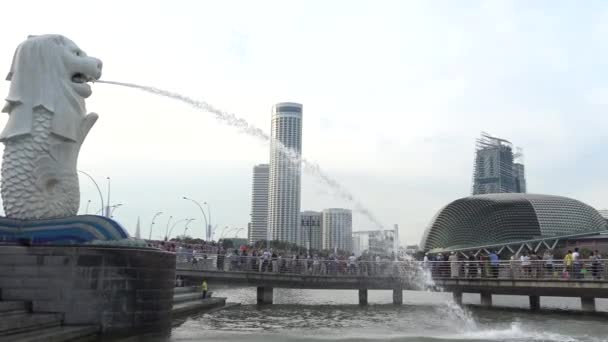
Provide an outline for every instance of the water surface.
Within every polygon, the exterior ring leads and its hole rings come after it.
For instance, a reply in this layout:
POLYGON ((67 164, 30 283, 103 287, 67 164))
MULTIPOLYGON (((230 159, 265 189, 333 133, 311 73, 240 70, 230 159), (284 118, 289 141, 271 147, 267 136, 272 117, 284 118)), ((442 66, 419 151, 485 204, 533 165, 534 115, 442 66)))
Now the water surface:
MULTIPOLYGON (((460 310, 451 303, 451 294, 408 291, 404 291, 404 305, 392 306, 392 291, 369 291, 369 306, 359 307, 357 291, 349 290, 307 290, 275 289, 274 298, 275 304, 261 307, 255 305, 255 288, 223 288, 214 290, 216 296, 227 297, 230 302, 239 302, 243 305, 190 318, 172 330, 170 341, 354 341, 527 341, 608 341, 608 315, 589 315, 561 310, 578 310, 581 304, 577 298, 541 298, 541 306, 549 309, 539 313, 533 313, 523 309, 528 305, 528 297, 512 296, 493 296, 494 304, 508 309, 484 309, 477 307, 460 310)), ((478 295, 464 295, 464 304, 479 304, 478 295)), ((598 310, 608 311, 607 300, 597 300, 598 310)))

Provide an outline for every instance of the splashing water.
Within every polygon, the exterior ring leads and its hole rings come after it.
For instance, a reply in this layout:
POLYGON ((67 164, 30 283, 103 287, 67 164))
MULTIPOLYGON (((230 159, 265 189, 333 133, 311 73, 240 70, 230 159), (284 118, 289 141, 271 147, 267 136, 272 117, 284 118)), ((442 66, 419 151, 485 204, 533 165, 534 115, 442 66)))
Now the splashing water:
MULTIPOLYGON (((444 292, 444 289, 436 284, 432 275, 432 264, 428 262, 421 262, 417 261, 412 257, 406 254, 405 262, 409 262, 413 271, 413 272, 406 273, 409 283, 412 284, 420 290, 425 290, 439 292, 444 292)), ((463 332, 471 332, 479 330, 478 329, 477 323, 468 310, 454 301, 453 298, 449 298, 439 306, 439 310, 442 315, 446 316, 448 322, 454 322, 457 324, 457 328, 463 332)))
POLYGON ((101 83, 117 85, 141 90, 153 94, 166 97, 183 102, 197 109, 215 114, 216 119, 228 125, 239 129, 245 133, 266 142, 272 141, 281 154, 286 155, 291 163, 295 166, 298 171, 301 169, 297 166, 301 165, 306 172, 312 175, 332 189, 335 195, 353 204, 353 210, 363 215, 380 229, 383 226, 373 213, 360 202, 344 187, 337 181, 322 171, 319 165, 303 158, 296 151, 288 148, 279 141, 273 141, 272 137, 259 128, 256 127, 245 120, 236 116, 235 114, 223 111, 215 107, 204 101, 198 100, 176 93, 157 88, 129 83, 110 81, 104 81, 98 80, 97 83, 101 83))

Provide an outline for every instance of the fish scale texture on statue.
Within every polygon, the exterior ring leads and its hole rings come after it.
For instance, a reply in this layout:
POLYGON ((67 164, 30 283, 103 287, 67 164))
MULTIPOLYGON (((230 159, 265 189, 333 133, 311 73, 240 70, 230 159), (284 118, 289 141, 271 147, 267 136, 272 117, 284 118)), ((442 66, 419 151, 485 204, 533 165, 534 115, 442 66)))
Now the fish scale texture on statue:
POLYGON ((88 81, 99 79, 102 65, 100 60, 88 56, 74 42, 60 35, 29 36, 17 47, 7 80, 11 82, 5 106, 2 111, 9 114, 9 119, 0 137, 5 146, 1 171, 2 181, 0 191, 6 216, 12 219, 33 220, 68 217, 76 215, 79 208, 80 198, 77 164, 79 150, 89 131, 97 119, 97 114, 86 114, 85 99, 92 94, 88 81))

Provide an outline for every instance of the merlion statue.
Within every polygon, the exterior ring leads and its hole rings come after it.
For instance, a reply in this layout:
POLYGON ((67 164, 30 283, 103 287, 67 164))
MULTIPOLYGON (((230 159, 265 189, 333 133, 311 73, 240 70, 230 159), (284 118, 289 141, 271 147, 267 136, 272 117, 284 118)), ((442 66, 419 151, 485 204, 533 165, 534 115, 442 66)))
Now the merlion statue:
POLYGON ((93 92, 87 82, 99 79, 101 75, 102 63, 99 59, 87 56, 74 42, 60 35, 42 35, 29 37, 17 47, 7 80, 11 82, 9 93, 2 111, 9 114, 8 122, 0 135, 0 140, 5 144, 1 172, 1 192, 5 214, 8 218, 23 220, 58 218, 76 215, 79 207, 80 197, 77 169, 77 158, 82 143, 98 117, 96 113, 86 114, 85 101, 93 92))

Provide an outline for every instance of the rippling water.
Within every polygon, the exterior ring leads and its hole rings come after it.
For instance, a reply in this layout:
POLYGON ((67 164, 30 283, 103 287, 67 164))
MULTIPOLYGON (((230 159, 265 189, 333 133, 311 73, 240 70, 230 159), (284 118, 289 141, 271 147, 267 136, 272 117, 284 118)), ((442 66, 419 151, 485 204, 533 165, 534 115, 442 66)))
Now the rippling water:
MULTIPOLYGON (((190 318, 172 330, 170 341, 357 341, 507 341, 511 342, 544 341, 608 341, 608 316, 593 316, 569 312, 545 311, 539 314, 516 308, 527 308, 528 297, 494 296, 494 304, 512 308, 508 309, 468 308, 465 313, 445 304, 451 302, 451 294, 404 291, 404 306, 392 306, 392 291, 369 291, 369 306, 363 307, 356 305, 358 300, 357 291, 275 289, 275 305, 258 307, 254 304, 256 296, 255 288, 226 288, 214 290, 214 296, 227 297, 229 302, 238 302, 242 305, 190 318)), ((545 307, 562 310, 579 309, 580 301, 575 298, 543 298, 540 303, 545 307)), ((478 295, 464 295, 465 303, 479 304, 478 295)), ((608 311, 608 303, 604 300, 598 300, 598 310, 608 311)))

